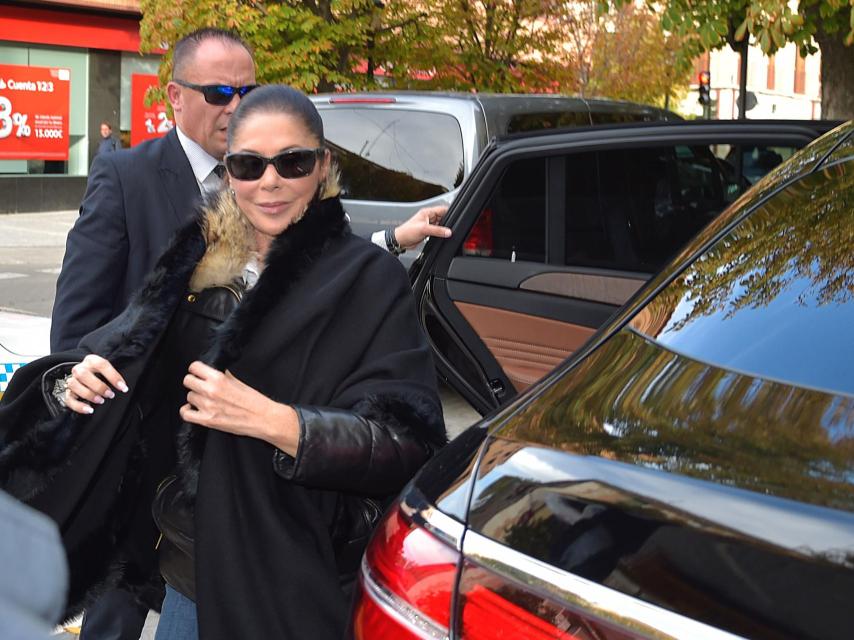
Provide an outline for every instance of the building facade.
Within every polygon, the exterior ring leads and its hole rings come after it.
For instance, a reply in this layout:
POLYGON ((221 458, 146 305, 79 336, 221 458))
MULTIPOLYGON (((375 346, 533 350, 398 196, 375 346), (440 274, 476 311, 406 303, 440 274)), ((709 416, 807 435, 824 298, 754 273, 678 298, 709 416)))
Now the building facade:
MULTIPOLYGON (((750 119, 821 119, 821 103, 820 52, 802 58, 796 46, 790 43, 771 56, 766 56, 757 45, 749 47, 747 80, 748 102, 746 116, 750 119)), ((709 71, 712 103, 711 117, 718 119, 738 119, 738 98, 740 79, 740 56, 730 48, 725 48, 705 54, 696 61, 692 87, 679 109, 685 115, 703 117, 703 108, 698 102, 697 82, 699 73, 704 70, 709 71)))
POLYGON ((83 195, 89 166, 101 140, 100 127, 103 120, 111 123, 114 133, 127 147, 131 128, 132 80, 135 74, 156 74, 160 57, 139 55, 139 0, 46 0, 39 2, 4 2, 0 10, 0 213, 47 211, 77 208, 83 195), (53 72, 58 81, 68 79, 66 110, 50 116, 28 115, 15 108, 27 99, 34 104, 47 104, 50 95, 26 95, 25 89, 34 87, 41 89, 53 83, 20 81, 20 77, 38 77, 53 72), (35 147, 58 141, 36 140, 50 135, 63 138, 63 154, 49 154, 35 147), (41 128, 47 117, 64 124, 53 130, 41 128), (16 141, 22 147, 29 143, 27 150, 14 151, 16 141))

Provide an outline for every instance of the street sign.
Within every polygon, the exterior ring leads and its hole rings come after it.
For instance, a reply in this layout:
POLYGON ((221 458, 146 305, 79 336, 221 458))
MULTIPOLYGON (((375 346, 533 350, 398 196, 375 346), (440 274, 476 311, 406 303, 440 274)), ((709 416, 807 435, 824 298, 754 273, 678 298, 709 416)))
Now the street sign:
POLYGON ((132 74, 131 81, 131 137, 130 142, 132 146, 149 139, 164 136, 175 124, 168 118, 166 105, 162 102, 154 103, 150 106, 146 106, 145 101, 146 90, 150 87, 157 87, 159 83, 157 76, 148 74, 132 74))
MULTIPOLYGON (((747 91, 745 99, 745 111, 749 111, 757 106, 758 102, 757 97, 755 93, 751 91, 747 91)), ((736 99, 736 109, 738 109, 739 99, 740 93, 737 92, 735 95, 736 99)))
POLYGON ((43 160, 67 160, 69 151, 70 70, 63 68, 39 67, 12 65, 0 65, 0 160, 38 159, 43 160))

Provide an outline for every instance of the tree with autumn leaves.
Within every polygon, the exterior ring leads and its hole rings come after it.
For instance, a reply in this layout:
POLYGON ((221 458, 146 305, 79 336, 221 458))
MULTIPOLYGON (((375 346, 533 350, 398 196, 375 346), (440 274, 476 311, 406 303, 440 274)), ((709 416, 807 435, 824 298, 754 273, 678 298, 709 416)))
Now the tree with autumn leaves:
MULTIPOLYGON (((661 10, 661 25, 667 32, 675 35, 683 43, 678 56, 683 62, 694 58, 703 52, 718 49, 727 45, 740 52, 745 50, 751 37, 766 55, 772 55, 788 43, 796 44, 803 54, 821 50, 822 112, 825 118, 848 119, 854 117, 854 0, 747 0, 645 0, 647 5, 661 10)), ((602 0, 600 4, 605 8, 622 7, 635 4, 634 0, 602 0)))
POLYGON ((254 49, 260 82, 284 82, 310 92, 349 89, 393 88, 576 93, 659 103, 687 82, 687 65, 674 65, 677 40, 660 30, 659 15, 650 9, 631 5, 599 14, 597 1, 555 2, 548 0, 436 0, 429 2, 395 0, 141 0, 143 50, 166 49, 160 72, 163 85, 171 72, 170 45, 189 32, 204 26, 220 26, 238 31, 254 49))

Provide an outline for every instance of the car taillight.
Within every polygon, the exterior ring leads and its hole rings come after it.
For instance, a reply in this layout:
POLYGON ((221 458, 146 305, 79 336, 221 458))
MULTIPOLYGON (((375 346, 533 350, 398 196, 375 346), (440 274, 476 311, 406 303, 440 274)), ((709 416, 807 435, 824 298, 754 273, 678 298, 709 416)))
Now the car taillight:
POLYGON ((464 242, 463 251, 464 255, 472 255, 488 257, 492 256, 494 244, 493 243, 493 211, 487 207, 480 214, 478 218, 464 242))
POLYGON ((460 554, 455 549, 409 518, 399 506, 393 506, 382 520, 369 545, 364 557, 351 620, 351 637, 357 640, 448 640, 450 627, 455 626, 460 640, 633 640, 639 637, 606 622, 582 607, 569 607, 500 574, 472 562, 464 561, 457 581, 460 554), (456 620, 452 622, 452 594, 459 589, 456 620))
POLYGON ((407 640, 411 638, 447 638, 451 614, 451 601, 459 558, 458 552, 407 518, 399 508, 393 507, 377 528, 364 558, 352 621, 354 638, 361 640, 388 638, 407 640))

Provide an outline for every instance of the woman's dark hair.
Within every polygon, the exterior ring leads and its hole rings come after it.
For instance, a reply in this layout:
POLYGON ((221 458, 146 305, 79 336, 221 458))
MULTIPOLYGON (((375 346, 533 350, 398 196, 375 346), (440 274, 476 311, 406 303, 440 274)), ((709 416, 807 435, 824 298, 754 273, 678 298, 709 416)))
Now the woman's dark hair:
POLYGON ((228 148, 232 148, 234 138, 246 119, 257 113, 290 115, 299 119, 310 133, 318 139, 320 146, 324 144, 323 124, 319 112, 309 98, 301 92, 287 85, 265 85, 253 90, 242 98, 237 108, 230 119, 227 136, 228 148))

